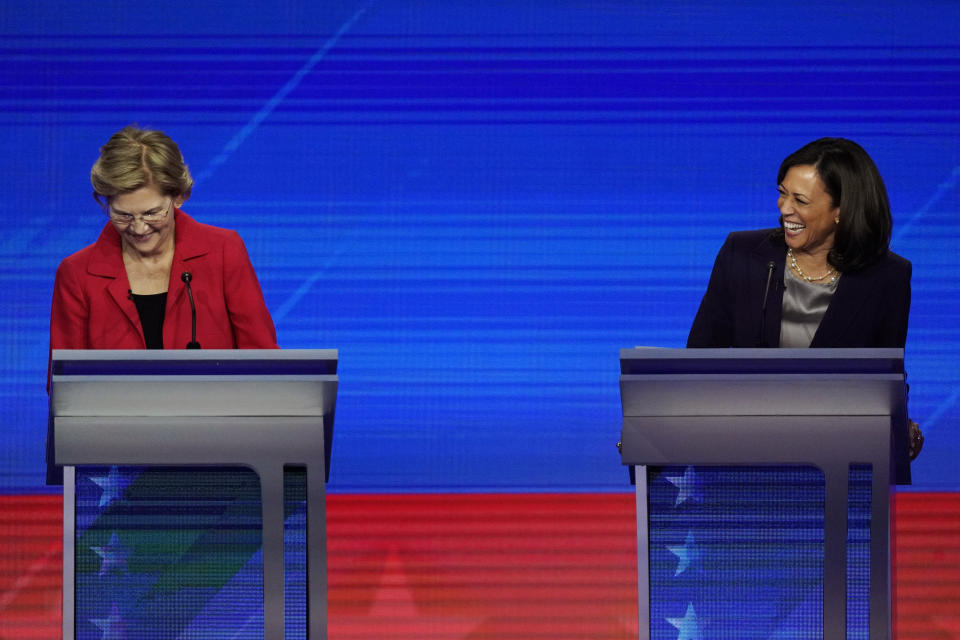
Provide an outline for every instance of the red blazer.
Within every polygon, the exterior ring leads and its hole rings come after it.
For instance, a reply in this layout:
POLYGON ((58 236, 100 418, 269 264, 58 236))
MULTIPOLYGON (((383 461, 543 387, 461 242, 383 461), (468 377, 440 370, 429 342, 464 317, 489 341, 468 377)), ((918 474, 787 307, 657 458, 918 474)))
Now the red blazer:
MULTIPOLYGON (((274 324, 266 307, 260 287, 242 240, 236 232, 199 223, 180 210, 175 210, 175 246, 163 326, 164 349, 183 349, 191 339, 191 309, 181 274, 188 270, 193 276, 191 284, 197 311, 197 341, 206 349, 255 348, 278 348, 274 324)), ((120 236, 109 221, 95 243, 64 259, 57 270, 51 307, 50 349, 145 349, 145 342, 138 312, 129 294, 130 287, 122 260, 120 236)))
MULTIPOLYGON (((183 349, 191 339, 191 310, 181 274, 188 270, 193 276, 191 285, 197 310, 197 341, 205 349, 256 348, 278 348, 274 326, 243 242, 237 232, 199 223, 178 209, 175 213, 175 245, 163 325, 163 344, 165 349, 183 349)), ((51 308, 50 349, 145 349, 145 339, 136 307, 129 295, 130 287, 122 259, 120 236, 109 221, 95 243, 64 259, 57 270, 51 308)), ((62 484, 62 468, 54 465, 52 419, 48 426, 47 449, 47 484, 62 484)), ((50 382, 48 362, 48 391, 50 382)))

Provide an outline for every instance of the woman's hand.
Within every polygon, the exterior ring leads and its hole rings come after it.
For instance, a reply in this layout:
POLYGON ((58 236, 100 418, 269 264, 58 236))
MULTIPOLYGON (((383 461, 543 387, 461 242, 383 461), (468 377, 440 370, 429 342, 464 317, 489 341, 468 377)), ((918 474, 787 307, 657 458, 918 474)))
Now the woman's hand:
POLYGON ((924 442, 924 437, 917 423, 910 419, 909 422, 909 456, 911 461, 917 457, 922 449, 924 442))

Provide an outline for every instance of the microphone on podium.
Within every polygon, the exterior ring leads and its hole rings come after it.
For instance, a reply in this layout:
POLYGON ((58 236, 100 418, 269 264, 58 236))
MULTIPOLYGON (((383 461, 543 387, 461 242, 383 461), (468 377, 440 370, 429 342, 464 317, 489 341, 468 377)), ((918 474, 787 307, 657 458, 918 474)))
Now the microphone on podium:
POLYGON ((772 280, 776 265, 774 261, 769 261, 767 264, 768 271, 765 290, 762 303, 760 329, 760 336, 759 347, 769 347, 765 334, 766 326, 766 314, 768 297, 772 280))
POLYGON ((189 271, 186 271, 181 274, 181 280, 185 283, 191 308, 191 319, 192 337, 191 341, 186 344, 186 349, 201 349, 201 345, 196 341, 196 309, 191 287, 192 275, 189 271))

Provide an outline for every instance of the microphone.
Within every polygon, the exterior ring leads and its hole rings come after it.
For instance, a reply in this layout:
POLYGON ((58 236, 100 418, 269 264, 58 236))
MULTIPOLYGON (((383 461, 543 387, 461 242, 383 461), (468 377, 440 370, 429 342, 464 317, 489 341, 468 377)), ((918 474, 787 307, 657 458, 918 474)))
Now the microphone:
POLYGON ((775 270, 776 265, 774 261, 769 261, 767 265, 768 271, 765 290, 762 302, 760 332, 760 347, 769 347, 765 334, 766 322, 766 314, 768 297, 772 281, 772 277, 775 270))
POLYGON ((191 287, 192 275, 190 272, 186 271, 181 274, 181 279, 185 284, 191 308, 192 332, 192 340, 186 345, 186 349, 201 349, 201 345, 196 340, 196 309, 191 287))

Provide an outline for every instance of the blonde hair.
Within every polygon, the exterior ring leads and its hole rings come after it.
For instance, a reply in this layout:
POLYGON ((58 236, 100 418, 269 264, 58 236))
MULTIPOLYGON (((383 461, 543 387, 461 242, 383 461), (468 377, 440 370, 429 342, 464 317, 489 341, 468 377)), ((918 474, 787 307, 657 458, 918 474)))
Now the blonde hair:
POLYGON ((143 129, 133 126, 127 126, 112 136, 100 150, 100 156, 91 169, 91 183, 93 187, 93 196, 101 206, 107 206, 111 198, 148 186, 155 186, 162 194, 185 200, 190 196, 193 180, 176 143, 162 131, 143 129))

